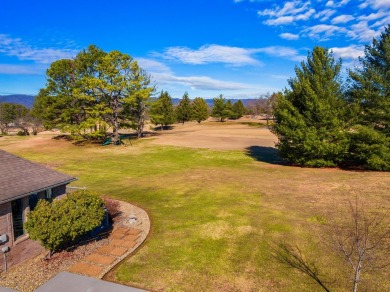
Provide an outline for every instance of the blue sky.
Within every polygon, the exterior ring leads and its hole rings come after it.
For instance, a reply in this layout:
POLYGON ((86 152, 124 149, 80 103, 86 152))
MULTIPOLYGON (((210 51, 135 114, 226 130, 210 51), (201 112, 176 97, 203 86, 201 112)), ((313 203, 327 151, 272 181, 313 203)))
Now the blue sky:
POLYGON ((211 98, 223 93, 227 98, 251 98, 281 90, 287 86, 287 79, 294 76, 294 67, 307 56, 308 51, 317 45, 332 49, 335 56, 343 59, 344 69, 356 66, 358 56, 363 55, 365 45, 370 44, 390 22, 390 0, 306 0, 286 1, 256 0, 116 0, 107 1, 97 0, 37 1, 2 1, 0 15, 0 94, 36 94, 45 84, 45 72, 51 62, 63 58, 71 58, 89 45, 94 44, 106 51, 117 50, 130 55, 152 76, 159 90, 166 90, 174 97, 181 97, 186 90, 191 98, 198 97, 211 98))

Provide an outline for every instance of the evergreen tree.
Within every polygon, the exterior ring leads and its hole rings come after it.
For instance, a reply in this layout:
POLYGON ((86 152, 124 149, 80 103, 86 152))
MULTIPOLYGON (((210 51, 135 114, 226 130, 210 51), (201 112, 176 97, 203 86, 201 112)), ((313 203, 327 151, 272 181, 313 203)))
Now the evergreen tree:
POLYGON ((341 61, 335 61, 330 51, 321 47, 316 47, 308 55, 307 62, 301 62, 301 68, 295 67, 296 77, 289 80, 290 90, 286 89, 285 94, 278 97, 277 103, 274 109, 275 121, 274 131, 279 139, 277 146, 282 157, 295 164, 318 167, 323 166, 334 166, 342 162, 348 147, 347 131, 349 130, 345 122, 346 110, 346 103, 343 97, 339 75, 341 67, 341 61))
POLYGON ((198 97, 194 99, 192 103, 192 119, 196 120, 199 124, 200 123, 208 118, 208 108, 207 104, 203 98, 198 97))
POLYGON ((176 109, 176 113, 177 121, 181 122, 183 124, 186 122, 191 121, 192 117, 192 109, 190 100, 187 92, 185 92, 176 109))
POLYGON ((150 107, 152 101, 151 96, 156 88, 150 85, 151 82, 150 77, 145 71, 138 66, 137 61, 133 65, 133 77, 132 88, 130 97, 129 101, 125 104, 124 109, 124 118, 130 118, 130 127, 137 131, 137 138, 141 138, 143 134, 143 131, 145 123, 145 118, 146 114, 150 107))
POLYGON ((231 101, 232 100, 228 100, 225 102, 225 106, 223 111, 223 115, 230 119, 236 119, 236 115, 234 111, 233 105, 231 101))
POLYGON ((115 50, 107 53, 92 45, 82 51, 72 60, 64 59, 53 62, 47 72, 47 85, 40 92, 35 101, 33 111, 36 116, 43 119, 46 127, 57 127, 62 130, 69 132, 74 136, 95 137, 105 137, 108 126, 112 127, 113 131, 112 143, 116 143, 119 139, 118 131, 124 120, 129 119, 128 112, 124 109, 132 102, 137 104, 136 99, 149 94, 154 88, 149 86, 150 79, 141 70, 136 62, 128 55, 115 50))
POLYGON ((151 106, 150 113, 151 122, 156 125, 162 125, 161 129, 168 126, 169 125, 174 123, 176 119, 173 107, 172 99, 168 92, 161 91, 160 96, 153 102, 151 106))
POLYGON ((241 100, 239 100, 233 104, 234 119, 238 119, 244 116, 246 110, 241 100))
POLYGON ((390 170, 390 68, 390 24, 378 39, 374 39, 371 45, 366 46, 365 51, 365 56, 360 59, 362 67, 349 72, 351 82, 349 90, 349 99, 357 106, 357 124, 350 133, 351 137, 351 141, 349 162, 355 164, 360 164, 367 168, 381 170, 390 170))
POLYGON ((213 99, 213 104, 211 116, 214 117, 219 118, 222 123, 229 115, 229 111, 227 110, 226 109, 226 99, 222 96, 224 95, 220 94, 219 97, 213 99))

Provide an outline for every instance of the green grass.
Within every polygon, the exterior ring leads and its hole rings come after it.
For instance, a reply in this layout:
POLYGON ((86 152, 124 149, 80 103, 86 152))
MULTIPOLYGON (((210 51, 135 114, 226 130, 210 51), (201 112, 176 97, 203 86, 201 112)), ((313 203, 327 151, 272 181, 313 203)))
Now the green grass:
MULTIPOLYGON (((338 279, 346 268, 339 260, 332 258, 316 235, 326 223, 327 211, 344 204, 348 198, 352 198, 358 193, 370 201, 372 207, 388 202, 390 191, 390 177, 387 173, 373 172, 351 172, 339 170, 298 168, 271 164, 259 161, 240 151, 219 151, 161 146, 153 146, 146 139, 129 146, 75 146, 68 142, 49 139, 38 146, 28 146, 34 137, 16 137, 0 141, 0 147, 35 161, 51 166, 80 179, 72 185, 85 186, 92 191, 136 204, 148 211, 152 221, 152 231, 145 245, 134 255, 120 265, 115 272, 117 281, 153 290, 180 291, 321 291, 309 279, 277 263, 271 256, 269 244, 283 240, 298 244, 307 255, 313 257, 327 273, 326 280, 338 279)), ((376 281, 363 281, 361 285, 369 290, 379 290, 371 283, 378 283, 380 290, 390 290, 388 270, 383 270, 375 275, 376 281)), ((348 280, 339 280, 329 285, 339 291, 350 290, 348 280)), ((367 273, 367 279, 373 276, 367 273)))

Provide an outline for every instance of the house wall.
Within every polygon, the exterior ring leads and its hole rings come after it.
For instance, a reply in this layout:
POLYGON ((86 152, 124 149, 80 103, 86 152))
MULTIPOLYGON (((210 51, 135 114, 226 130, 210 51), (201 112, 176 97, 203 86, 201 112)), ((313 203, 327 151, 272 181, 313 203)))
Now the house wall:
MULTIPOLYGON (((5 246, 9 246, 11 247, 27 239, 29 235, 21 236, 15 243, 14 238, 13 229, 12 212, 11 201, 6 203, 0 204, 0 235, 7 234, 8 238, 8 242, 2 245, 0 245, 0 249, 5 246)), ((52 189, 52 198, 60 198, 66 195, 66 185, 62 185, 56 187, 52 189)), ((25 196, 27 197, 22 198, 23 211, 24 215, 24 222, 27 218, 27 215, 30 210, 29 201, 29 196, 25 196)), ((43 191, 38 193, 38 199, 45 199, 47 194, 43 191)))
POLYGON ((1 248, 7 245, 12 247, 13 243, 12 222, 12 218, 11 214, 12 210, 10 201, 6 203, 0 204, 0 235, 6 234, 8 236, 9 240, 7 243, 0 245, 0 249, 1 248))

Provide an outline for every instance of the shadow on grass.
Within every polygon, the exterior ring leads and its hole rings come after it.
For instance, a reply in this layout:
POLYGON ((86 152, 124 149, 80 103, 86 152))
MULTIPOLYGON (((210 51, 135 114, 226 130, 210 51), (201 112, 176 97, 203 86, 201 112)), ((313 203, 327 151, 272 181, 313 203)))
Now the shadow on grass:
POLYGON ((172 130, 176 127, 175 126, 169 125, 167 126, 165 126, 161 127, 163 126, 158 126, 154 127, 154 130, 157 131, 161 131, 172 130))
POLYGON ((247 155, 258 161, 264 162, 272 164, 283 165, 288 165, 288 163, 279 156, 279 151, 275 148, 271 147, 257 146, 251 146, 246 148, 246 155, 247 155))

